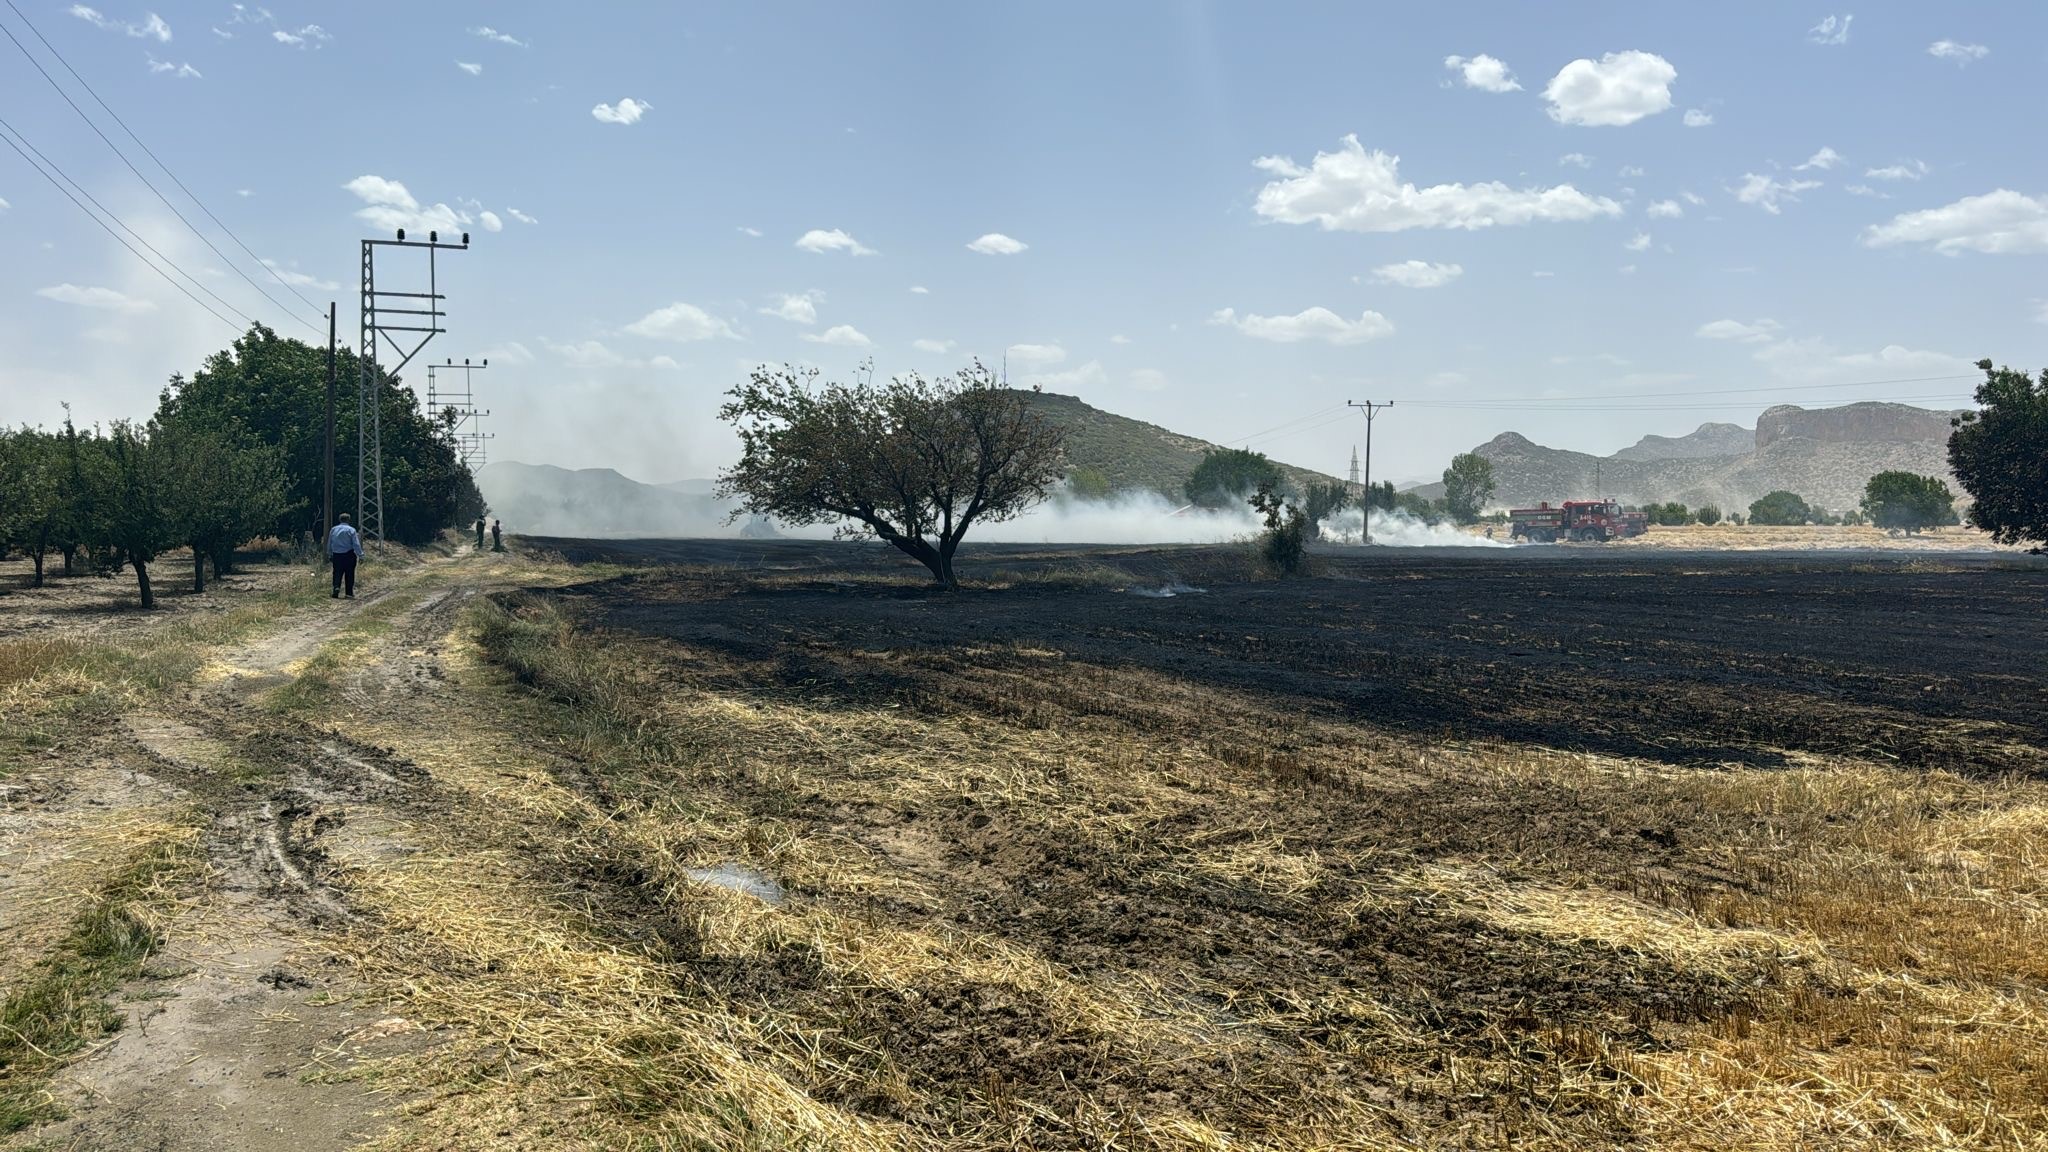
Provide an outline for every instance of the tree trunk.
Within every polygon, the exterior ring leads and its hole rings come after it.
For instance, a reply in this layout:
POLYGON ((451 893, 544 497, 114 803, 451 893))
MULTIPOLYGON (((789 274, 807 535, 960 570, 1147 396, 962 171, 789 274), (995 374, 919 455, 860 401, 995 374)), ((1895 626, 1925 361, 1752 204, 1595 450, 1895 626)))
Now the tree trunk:
POLYGON ((950 555, 943 556, 921 537, 897 536, 889 539, 890 543, 901 551, 917 560, 927 568, 936 583, 949 589, 953 587, 950 577, 950 555))
POLYGON ((942 540, 938 552, 939 565, 935 573, 940 583, 949 591, 957 590, 958 584, 953 567, 954 554, 958 546, 959 540, 942 540))
POLYGON ((63 576, 70 577, 75 575, 74 567, 75 545, 66 545, 61 549, 63 560, 63 576))
POLYGON ((154 599, 146 561, 138 557, 131 557, 131 564, 137 576, 142 607, 146 610, 153 609, 154 605, 154 599))
POLYGON ((195 543, 191 548, 193 564, 193 589, 195 593, 203 593, 205 589, 205 579, 204 572, 205 550, 195 543))
POLYGON ((44 550, 36 549, 32 554, 34 566, 33 588, 41 588, 45 586, 44 567, 44 550))
POLYGON ((210 558, 216 583, 222 577, 234 571, 234 556, 235 550, 233 545, 226 545, 211 551, 210 558))

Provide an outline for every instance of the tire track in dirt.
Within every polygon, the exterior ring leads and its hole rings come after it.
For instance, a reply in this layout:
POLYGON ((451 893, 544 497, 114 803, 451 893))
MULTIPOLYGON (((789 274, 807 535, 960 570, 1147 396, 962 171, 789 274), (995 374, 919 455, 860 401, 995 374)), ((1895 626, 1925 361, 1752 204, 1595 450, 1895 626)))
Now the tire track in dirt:
MULTIPOLYGON (((343 832, 384 852, 405 853, 391 816, 425 803, 425 773, 382 749, 265 709, 261 695, 294 682, 298 669, 376 604, 418 582, 406 579, 342 605, 288 620, 283 629, 215 654, 226 674, 185 694, 175 709, 125 716, 118 737, 178 801, 198 804, 210 817, 204 890, 174 920, 142 983, 129 990, 128 1024, 102 1048, 66 1069, 52 1086, 70 1118, 24 1135, 38 1147, 309 1152, 353 1147, 389 1129, 391 1101, 345 1073, 360 1061, 415 1050, 429 1039, 407 1020, 380 1017, 322 941, 350 920, 347 896, 327 862, 323 841, 343 832)), ((439 590, 399 612, 343 686, 333 720, 376 707, 370 692, 404 678, 387 664, 414 666, 419 637, 466 597, 439 590)))

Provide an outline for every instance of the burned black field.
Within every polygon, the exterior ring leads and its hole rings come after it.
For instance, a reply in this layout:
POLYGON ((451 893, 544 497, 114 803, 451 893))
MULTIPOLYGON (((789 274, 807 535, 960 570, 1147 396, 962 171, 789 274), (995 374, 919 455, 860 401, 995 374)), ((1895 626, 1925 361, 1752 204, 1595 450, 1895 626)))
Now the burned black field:
POLYGON ((729 595, 663 595, 656 577, 632 577, 587 591, 604 624, 755 659, 774 656, 789 682, 838 682, 834 690, 861 695, 917 694, 917 679, 834 659, 838 651, 942 654, 967 647, 1049 649, 1090 664, 1138 669, 1290 702, 1319 715, 1438 736, 1483 737, 1684 764, 1778 765, 1790 753, 1852 754, 1902 766, 1981 774, 2048 770, 2048 564, 2018 557, 1892 557, 1864 554, 1623 554, 1577 549, 1328 551, 1314 579, 1247 582, 1233 548, 979 548, 961 568, 970 587, 952 595, 927 591, 894 552, 870 546, 782 543, 545 541, 568 555, 707 565, 730 576, 729 595))

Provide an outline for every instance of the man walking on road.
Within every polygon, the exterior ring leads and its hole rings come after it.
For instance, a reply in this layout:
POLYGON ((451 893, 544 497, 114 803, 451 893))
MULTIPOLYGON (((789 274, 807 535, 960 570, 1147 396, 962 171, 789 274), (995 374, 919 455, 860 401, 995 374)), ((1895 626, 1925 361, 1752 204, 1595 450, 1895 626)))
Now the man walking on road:
POLYGON ((327 548, 332 568, 332 599, 342 597, 345 583, 347 598, 353 598, 356 567, 362 551, 360 536, 351 524, 349 515, 345 513, 340 515, 327 540, 327 548))

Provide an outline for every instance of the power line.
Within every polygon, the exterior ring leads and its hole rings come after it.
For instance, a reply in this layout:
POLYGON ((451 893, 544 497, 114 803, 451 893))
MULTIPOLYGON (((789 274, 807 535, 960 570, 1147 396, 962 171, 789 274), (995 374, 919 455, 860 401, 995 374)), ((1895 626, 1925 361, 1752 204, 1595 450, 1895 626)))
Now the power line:
POLYGON ((39 165, 11 138, 0 134, 0 140, 16 151, 41 175, 76 205, 83 212, 146 265, 200 307, 213 315, 223 323, 239 332, 241 327, 212 308, 143 255, 90 210, 79 199, 39 165))
POLYGON ((8 5, 36 37, 122 129, 207 217, 227 235, 253 260, 268 270, 277 281, 308 307, 319 312, 319 306, 307 298, 258 256, 189 189, 105 101, 11 0, 6 0, 8 5))
POLYGON ((1284 422, 1271 428, 1250 434, 1239 439, 1223 442, 1226 446, 1232 444, 1244 444, 1325 414, 1343 409, 1343 404, 1330 406, 1284 422))
POLYGON ((253 319, 213 291, 155 247, 118 216, 101 203, 30 142, 21 132, 0 118, 0 126, 20 140, 19 152, 23 146, 39 161, 53 171, 103 214, 131 236, 152 254, 178 272, 202 292, 248 324, 256 323, 253 319))
MULTIPOLYGON (((1424 407, 1447 411, 1605 412, 1652 411, 1720 411, 1731 407, 1728 402, 1640 404, 1607 404, 1569 403, 1549 404, 1507 401, 1492 403, 1477 402, 1432 404, 1426 401, 1405 402, 1415 407, 1424 407)), ((1917 394, 1913 395, 1874 397, 1857 400, 1826 398, 1805 399, 1801 406, 1832 407, 1861 403, 1900 403, 1950 401, 1969 401, 1971 397, 1952 394, 1917 394)))
MULTIPOLYGON (((121 150, 99 127, 91 118, 70 96, 14 34, 12 30, 0 24, 0 33, 4 33, 15 46, 71 108, 115 154, 121 161, 173 214, 181 223, 197 237, 224 263, 270 303, 283 311, 285 315, 289 316, 317 332, 317 327, 310 322, 292 312, 291 308, 278 300, 244 272, 241 267, 218 248, 208 237, 189 221, 185 216, 153 182, 137 168, 121 150)), ((44 44, 76 78, 77 74, 64 59, 35 28, 13 3, 12 0, 7 0, 8 5, 23 22, 44 44)), ((260 258, 256 258, 260 266, 267 266, 261 264, 260 258)), ((195 203, 199 203, 196 197, 192 197, 195 203)), ((193 195, 186 189, 187 196, 193 195)), ((249 250, 243 244, 244 252, 249 250)), ((87 85, 88 92, 93 91, 87 85)), ((94 99, 99 99, 94 92, 94 99)), ((84 85, 82 77, 79 82, 84 85)), ((160 159, 157 164, 162 167, 160 159)), ((203 203, 199 206, 205 210, 203 203)), ((273 268, 271 274, 276 275, 273 268)), ((283 277, 278 277, 281 283, 283 277)), ((102 100, 102 107, 106 106, 102 100)), ((144 150, 149 152, 145 145, 144 150)), ((134 133, 130 131, 131 138, 134 133)), ((213 216, 209 210, 208 215, 213 216)), ((107 109, 111 115, 111 109, 107 109)), ((240 243, 238 237, 236 243, 240 243)))

